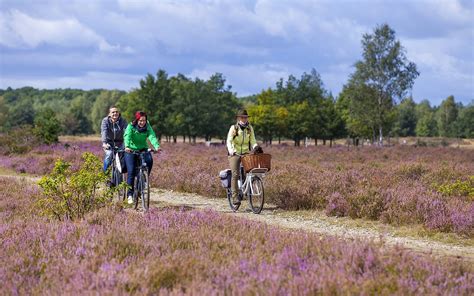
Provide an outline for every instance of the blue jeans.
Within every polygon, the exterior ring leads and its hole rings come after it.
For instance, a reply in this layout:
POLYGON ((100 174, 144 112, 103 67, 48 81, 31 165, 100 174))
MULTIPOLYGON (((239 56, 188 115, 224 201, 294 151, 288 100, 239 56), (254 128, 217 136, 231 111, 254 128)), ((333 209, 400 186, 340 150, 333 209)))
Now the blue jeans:
MULTIPOLYGON (((126 151, 125 156, 125 162, 127 169, 127 184, 129 187, 127 195, 129 196, 134 194, 133 193, 134 181, 137 174, 137 161, 139 160, 139 156, 132 153, 127 153, 126 151)), ((145 161, 147 165, 148 169, 148 173, 150 174, 153 164, 153 160, 152 156, 150 152, 146 152, 148 153, 145 153, 145 161)))
POLYGON ((113 152, 110 148, 109 150, 104 150, 105 155, 104 156, 103 167, 103 171, 106 172, 110 165, 111 165, 113 157, 113 152))

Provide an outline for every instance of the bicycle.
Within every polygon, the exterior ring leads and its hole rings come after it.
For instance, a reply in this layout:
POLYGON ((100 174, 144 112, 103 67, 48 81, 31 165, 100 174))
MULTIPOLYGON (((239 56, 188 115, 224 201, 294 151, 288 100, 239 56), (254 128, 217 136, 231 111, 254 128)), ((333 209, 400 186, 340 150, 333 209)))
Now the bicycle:
POLYGON ((244 175, 244 168, 241 162, 240 167, 240 176, 238 182, 238 200, 234 200, 231 190, 230 186, 226 188, 227 198, 231 209, 234 213, 239 209, 241 201, 246 197, 248 197, 249 202, 251 209, 253 213, 258 214, 262 211, 264 203, 264 188, 263 179, 268 171, 268 168, 252 168, 249 172, 245 174, 245 182, 243 177, 244 175))
POLYGON ((150 199, 150 193, 149 174, 147 165, 145 159, 145 154, 149 153, 154 150, 149 149, 144 151, 134 151, 130 152, 139 157, 135 159, 136 163, 136 167, 137 173, 135 177, 134 184, 134 192, 133 196, 134 202, 134 209, 138 209, 139 199, 141 199, 142 203, 142 207, 144 211, 148 211, 149 207, 150 199))
POLYGON ((111 186, 116 187, 117 189, 117 197, 119 201, 124 201, 126 198, 126 190, 125 186, 119 186, 124 182, 125 178, 125 174, 121 172, 123 172, 123 168, 121 167, 122 168, 117 167, 117 163, 118 161, 120 165, 120 160, 116 159, 119 153, 124 153, 124 150, 119 147, 115 146, 111 147, 113 155, 112 157, 111 170, 111 186))

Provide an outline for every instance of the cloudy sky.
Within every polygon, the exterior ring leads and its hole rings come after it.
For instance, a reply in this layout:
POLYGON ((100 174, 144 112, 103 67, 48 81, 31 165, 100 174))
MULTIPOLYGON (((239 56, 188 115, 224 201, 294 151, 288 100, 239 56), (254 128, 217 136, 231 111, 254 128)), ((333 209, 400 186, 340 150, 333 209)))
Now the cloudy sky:
POLYGON ((409 59, 417 64, 420 74, 411 93, 416 101, 428 99, 437 106, 448 95, 454 95, 456 100, 468 105, 474 98, 474 0, 287 0, 205 0, 201 1, 129 0, 0 0, 0 88, 30 86, 41 88, 100 88, 129 90, 138 86, 138 81, 148 73, 155 74, 158 69, 164 69, 171 75, 182 73, 189 77, 207 78, 215 72, 223 73, 234 92, 241 96, 257 93, 266 88, 273 87, 278 79, 292 74, 298 77, 314 68, 320 73, 326 88, 336 96, 354 69, 353 65, 361 56, 361 38, 364 33, 371 33, 378 24, 387 23, 396 31, 397 37, 405 48, 409 59))

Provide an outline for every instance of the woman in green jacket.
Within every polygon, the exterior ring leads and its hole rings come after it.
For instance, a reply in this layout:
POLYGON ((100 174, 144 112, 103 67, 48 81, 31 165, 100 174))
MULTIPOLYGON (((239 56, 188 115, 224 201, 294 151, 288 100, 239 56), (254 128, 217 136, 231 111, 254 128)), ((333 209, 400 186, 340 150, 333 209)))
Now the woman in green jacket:
POLYGON ((136 160, 139 156, 132 153, 135 151, 148 151, 145 155, 145 160, 148 168, 148 172, 150 173, 153 165, 153 159, 151 154, 148 150, 147 138, 150 141, 155 151, 159 151, 160 145, 150 124, 147 120, 146 112, 138 111, 135 114, 135 118, 127 127, 124 134, 125 160, 128 174, 127 183, 129 187, 127 195, 128 195, 128 203, 133 204, 133 191, 134 181, 136 174, 136 160))
POLYGON ((263 152, 261 148, 257 144, 254 131, 248 120, 248 115, 247 110, 243 109, 238 111, 236 116, 237 120, 237 123, 231 126, 228 133, 226 142, 229 156, 229 164, 232 172, 231 187, 234 204, 240 204, 240 201, 238 193, 238 180, 240 176, 240 163, 242 155, 250 153, 252 150, 258 152, 263 152))

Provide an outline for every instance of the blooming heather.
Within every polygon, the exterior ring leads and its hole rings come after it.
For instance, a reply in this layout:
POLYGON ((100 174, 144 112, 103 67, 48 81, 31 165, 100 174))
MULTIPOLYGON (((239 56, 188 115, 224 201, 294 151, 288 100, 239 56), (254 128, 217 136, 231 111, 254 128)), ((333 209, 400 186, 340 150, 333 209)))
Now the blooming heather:
POLYGON ((211 211, 187 210, 183 208, 152 209, 145 215, 124 211, 118 206, 102 208, 77 221, 49 221, 35 214, 31 206, 38 194, 36 187, 0 177, 0 247, 2 251, 0 258, 0 281, 5 294, 156 294, 233 295, 304 295, 327 294, 470 295, 474 292, 474 275, 467 262, 435 258, 425 255, 418 255, 399 249, 385 249, 376 243, 345 240, 300 231, 290 232, 259 223, 211 211))
MULTIPOLYGON (((325 210, 328 215, 345 216, 375 220, 396 225, 420 224, 435 231, 453 232, 470 237, 474 237, 474 219, 472 214, 474 201, 474 150, 437 147, 411 147, 407 146, 350 148, 339 146, 332 148, 324 146, 302 148, 283 146, 266 147, 264 151, 272 154, 272 169, 265 179, 266 200, 288 210, 313 209, 325 210)), ((177 144, 163 143, 164 152, 159 156, 154 155, 155 165, 151 176, 152 186, 180 191, 191 192, 215 198, 225 198, 225 193, 220 184, 217 173, 228 166, 226 151, 223 147, 207 147, 203 145, 177 144)), ((81 153, 86 149, 101 156, 100 142, 78 142, 67 148, 62 144, 36 147, 28 156, 0 156, 0 166, 35 174, 43 174, 49 172, 52 168, 55 158, 61 157, 79 167, 81 153)))

